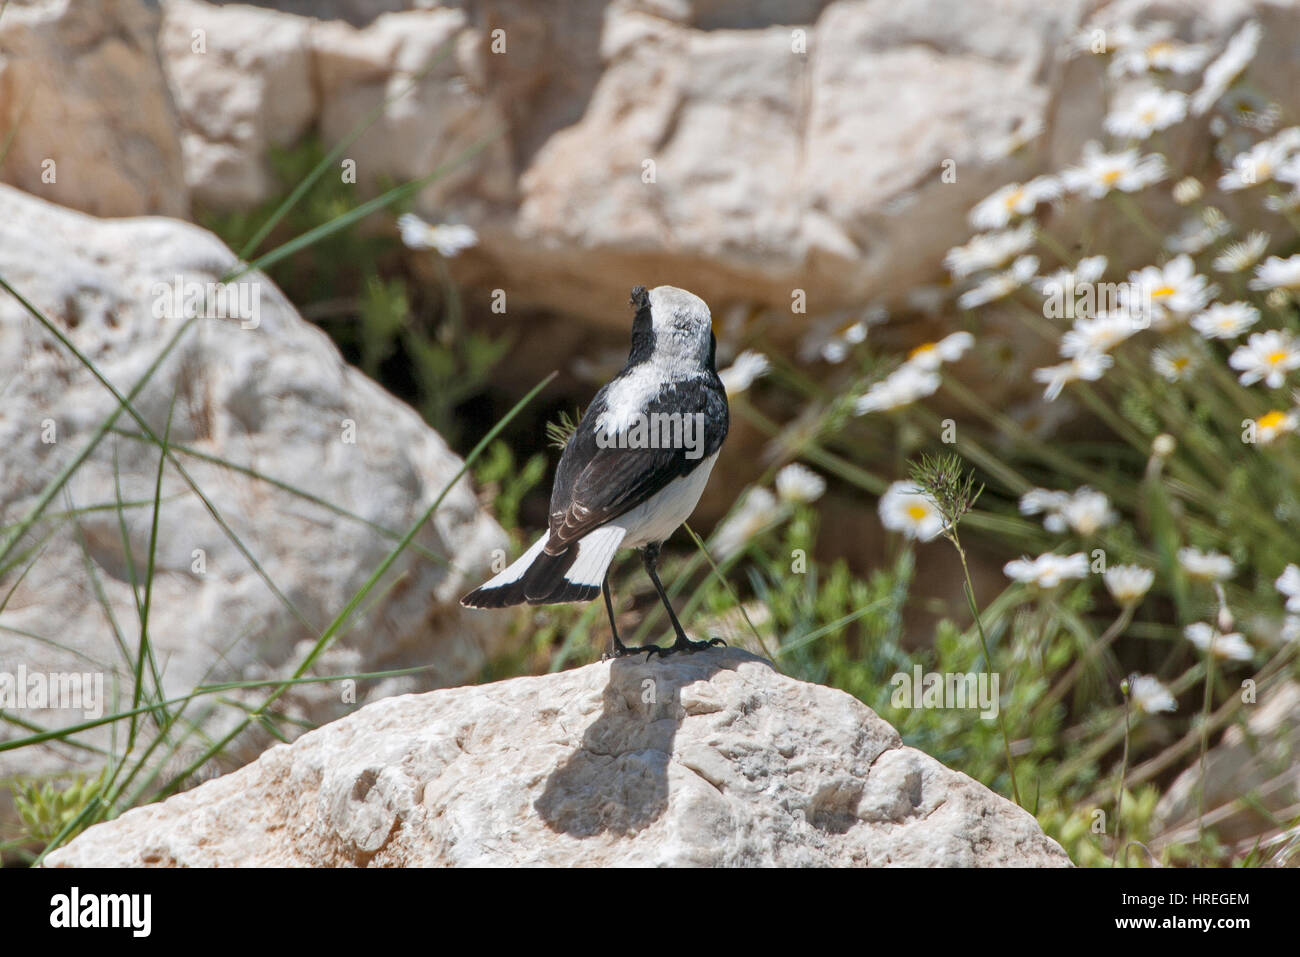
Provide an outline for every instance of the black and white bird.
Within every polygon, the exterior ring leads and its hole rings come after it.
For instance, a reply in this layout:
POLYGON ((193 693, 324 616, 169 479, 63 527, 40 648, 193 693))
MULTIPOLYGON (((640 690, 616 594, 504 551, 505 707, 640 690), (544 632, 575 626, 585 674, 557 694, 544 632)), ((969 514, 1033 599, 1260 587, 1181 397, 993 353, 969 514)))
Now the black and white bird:
POLYGON ((677 287, 660 286, 648 291, 640 285, 630 295, 635 312, 628 363, 596 395, 564 449, 557 470, 550 503, 549 529, 515 562, 460 601, 465 606, 478 608, 588 601, 603 593, 612 631, 614 657, 645 651, 649 655, 704 649, 722 640, 691 641, 682 627, 655 570, 661 545, 695 510, 730 426, 726 391, 716 372, 716 345, 709 308, 698 296, 677 287), (608 581, 609 568, 618 550, 639 547, 645 568, 671 620, 677 641, 671 646, 626 647, 619 639, 608 581))

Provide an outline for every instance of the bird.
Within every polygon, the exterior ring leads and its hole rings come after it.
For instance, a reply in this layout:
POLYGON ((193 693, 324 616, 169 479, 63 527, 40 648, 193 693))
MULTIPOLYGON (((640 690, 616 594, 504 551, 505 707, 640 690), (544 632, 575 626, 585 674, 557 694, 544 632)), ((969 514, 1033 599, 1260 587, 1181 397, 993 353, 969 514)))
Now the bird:
POLYGON ((603 593, 612 633, 612 650, 605 657, 617 658, 645 652, 647 658, 703 650, 725 642, 720 638, 692 641, 682 626, 656 571, 662 545, 694 512, 730 428, 726 390, 716 371, 716 344, 709 308, 702 299, 684 289, 663 285, 649 290, 636 285, 629 300, 634 313, 627 364, 597 392, 563 449, 551 492, 548 528, 515 562, 460 600, 469 608, 499 608, 513 605, 586 602, 603 593), (618 551, 638 548, 646 572, 668 614, 677 640, 671 645, 625 646, 619 636, 609 584, 609 569, 618 551))

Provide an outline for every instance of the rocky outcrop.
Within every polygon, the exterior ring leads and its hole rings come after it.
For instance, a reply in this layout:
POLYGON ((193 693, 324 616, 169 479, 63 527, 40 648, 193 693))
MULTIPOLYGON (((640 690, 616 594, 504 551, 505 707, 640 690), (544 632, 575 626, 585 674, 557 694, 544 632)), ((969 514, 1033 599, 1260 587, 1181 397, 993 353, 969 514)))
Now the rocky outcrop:
POLYGON ((189 202, 179 138, 180 126, 163 71, 157 37, 161 17, 156 5, 139 0, 97 0, 93 3, 73 3, 66 0, 28 0, 5 4, 0 20, 0 179, 48 200, 106 217, 143 214, 188 215, 189 202))
POLYGON ((247 767, 159 804, 138 808, 91 829, 46 859, 50 866, 76 866, 771 865, 1066 866, 1069 860, 1027 812, 900 741, 898 733, 862 703, 842 692, 792 679, 746 651, 719 649, 647 662, 639 658, 593 664, 566 673, 390 698, 271 750, 247 767))
MULTIPOLYGON (((318 637, 463 465, 414 411, 348 365, 324 334, 301 319, 271 282, 256 272, 226 286, 215 285, 237 262, 232 253, 204 229, 168 219, 97 220, 0 186, 0 276, 34 304, 122 395, 143 382, 158 356, 167 353, 132 404, 156 437, 168 433, 173 457, 164 464, 154 533, 159 450, 129 413, 95 441, 118 404, 107 388, 8 293, 0 292, 0 541, 4 542, 64 468, 75 469, 22 541, 8 551, 0 584, 0 673, 92 673, 103 678, 102 714, 131 707, 147 567, 155 567, 148 603, 148 634, 164 697, 177 697, 202 684, 289 676, 318 637)), ((313 673, 342 674, 426 666, 419 674, 358 684, 356 698, 466 682, 501 645, 500 621, 467 614, 455 603, 507 540, 462 479, 352 619, 313 673)), ((0 753, 0 778, 100 767, 111 729, 102 727, 76 736, 77 748, 52 744, 0 753)), ((337 683, 295 687, 276 704, 289 718, 318 724, 352 709, 337 683)), ((32 703, 0 726, 0 741, 82 722, 87 709, 45 708, 32 703)), ((204 697, 184 717, 215 740, 244 713, 204 697)), ((227 761, 247 761, 266 745, 265 734, 234 741, 227 761)), ((259 702, 267 690, 229 692, 235 704, 259 702)), ((200 746, 194 735, 176 759, 183 767, 200 746)))

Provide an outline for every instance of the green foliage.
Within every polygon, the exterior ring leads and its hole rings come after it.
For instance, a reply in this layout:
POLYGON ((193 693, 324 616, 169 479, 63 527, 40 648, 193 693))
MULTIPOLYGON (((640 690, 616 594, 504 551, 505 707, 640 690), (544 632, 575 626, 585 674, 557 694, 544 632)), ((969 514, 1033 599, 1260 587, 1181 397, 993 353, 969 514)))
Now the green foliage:
POLYGON ((56 781, 19 778, 10 781, 9 786, 24 834, 24 840, 42 844, 48 843, 68 828, 67 839, 84 829, 85 823, 74 825, 77 819, 96 798, 106 778, 106 773, 96 776, 78 775, 61 787, 56 781))

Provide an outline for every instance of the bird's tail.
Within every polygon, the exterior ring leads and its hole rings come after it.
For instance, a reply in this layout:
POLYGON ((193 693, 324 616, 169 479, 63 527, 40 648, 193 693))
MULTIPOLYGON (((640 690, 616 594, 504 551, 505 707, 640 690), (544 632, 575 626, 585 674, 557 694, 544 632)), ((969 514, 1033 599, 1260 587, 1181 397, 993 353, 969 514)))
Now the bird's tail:
POLYGON ((546 553, 545 547, 550 535, 544 534, 517 561, 460 600, 463 606, 478 608, 497 608, 525 603, 542 604, 589 601, 599 595, 608 568, 626 533, 625 529, 615 526, 604 526, 595 530, 557 554, 546 553))

